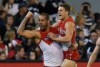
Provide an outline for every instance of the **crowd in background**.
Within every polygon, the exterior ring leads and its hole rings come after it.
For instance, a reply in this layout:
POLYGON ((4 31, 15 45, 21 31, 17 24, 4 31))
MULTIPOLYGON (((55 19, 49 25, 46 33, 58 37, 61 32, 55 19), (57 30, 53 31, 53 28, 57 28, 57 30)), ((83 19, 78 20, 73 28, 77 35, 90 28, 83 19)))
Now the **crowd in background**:
MULTIPOLYGON (((42 61, 42 53, 39 47, 34 43, 34 39, 27 39, 18 35, 16 32, 17 29, 20 24, 27 13, 29 11, 31 11, 32 12, 34 16, 28 20, 26 25, 25 29, 32 30, 37 28, 38 26, 38 15, 43 12, 45 12, 49 14, 50 18, 51 24, 56 23, 57 19, 58 21, 57 9, 58 11, 58 6, 63 3, 67 3, 63 0, 46 0, 45 4, 43 4, 37 0, 6 0, 8 1, 4 0, 2 1, 2 5, 0 5, 0 60, 31 60, 35 60, 42 61)), ((85 2, 81 4, 80 11, 75 11, 75 8, 73 7, 71 7, 70 17, 71 15, 75 21, 76 26, 77 34, 76 40, 79 45, 78 48, 79 52, 81 57, 80 60, 88 60, 95 47, 97 38, 100 36, 100 13, 96 13, 92 12, 92 8, 90 3, 86 2, 85 2)), ((100 57, 97 58, 100 59, 100 57)))

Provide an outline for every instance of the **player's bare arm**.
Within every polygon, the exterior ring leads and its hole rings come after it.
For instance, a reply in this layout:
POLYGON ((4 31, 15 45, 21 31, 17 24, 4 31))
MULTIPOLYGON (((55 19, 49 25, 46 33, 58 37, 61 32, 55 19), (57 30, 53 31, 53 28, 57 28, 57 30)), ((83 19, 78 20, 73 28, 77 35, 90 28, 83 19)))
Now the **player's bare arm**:
POLYGON ((27 30, 23 30, 25 29, 25 25, 27 21, 31 16, 32 18, 33 13, 32 15, 32 12, 29 11, 21 23, 17 31, 18 34, 27 38, 31 38, 37 36, 37 34, 38 32, 34 30, 33 31, 27 30))
POLYGON ((96 43, 96 46, 93 52, 90 57, 88 62, 87 67, 91 67, 95 60, 99 52, 100 48, 100 39, 99 37, 96 43))
POLYGON ((70 22, 67 22, 65 25, 66 32, 65 30, 65 36, 63 37, 59 37, 59 38, 54 36, 53 33, 51 33, 49 34, 51 39, 58 42, 70 42, 73 34, 74 28, 74 24, 70 22))

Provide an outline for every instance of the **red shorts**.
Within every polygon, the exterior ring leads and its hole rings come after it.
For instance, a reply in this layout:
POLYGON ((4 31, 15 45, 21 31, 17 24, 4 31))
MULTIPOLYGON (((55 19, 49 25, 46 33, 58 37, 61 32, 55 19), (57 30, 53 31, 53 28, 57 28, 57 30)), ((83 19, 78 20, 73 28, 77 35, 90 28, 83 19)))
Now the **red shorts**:
POLYGON ((80 57, 78 50, 76 49, 77 50, 72 50, 64 51, 64 59, 68 59, 77 61, 81 58, 80 57))

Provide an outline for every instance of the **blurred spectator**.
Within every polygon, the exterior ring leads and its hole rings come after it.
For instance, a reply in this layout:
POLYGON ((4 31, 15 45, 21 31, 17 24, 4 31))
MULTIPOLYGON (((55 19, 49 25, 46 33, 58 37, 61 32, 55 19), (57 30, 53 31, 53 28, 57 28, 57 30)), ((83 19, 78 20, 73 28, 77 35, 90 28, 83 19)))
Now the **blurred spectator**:
POLYGON ((76 18, 76 22, 75 20, 76 24, 76 28, 79 29, 83 29, 84 27, 85 22, 84 17, 83 15, 78 15, 76 18))
POLYGON ((35 51, 31 51, 29 55, 29 59, 32 60, 36 60, 36 52, 35 51))
POLYGON ((8 30, 5 35, 5 39, 4 40, 6 44, 10 47, 12 46, 12 43, 11 45, 8 43, 12 42, 11 43, 13 42, 13 46, 16 46, 17 42, 15 41, 16 37, 15 31, 13 30, 8 30))
POLYGON ((14 48, 18 43, 16 39, 16 35, 14 30, 8 30, 5 35, 4 43, 8 46, 8 59, 14 59, 15 57, 15 49, 14 48))
POLYGON ((40 48, 37 46, 35 49, 37 58, 35 58, 39 61, 43 60, 43 55, 40 48))
POLYGON ((17 60, 22 60, 27 59, 27 55, 26 57, 24 49, 22 46, 16 46, 15 49, 16 53, 15 58, 17 60))
POLYGON ((85 39, 84 33, 82 29, 78 29, 77 31, 77 35, 76 39, 79 46, 78 45, 78 50, 80 54, 80 55, 81 60, 84 54, 84 48, 87 43, 87 39, 85 39))
MULTIPOLYGON (((14 3, 20 3, 24 2, 24 0, 14 0, 14 3)), ((2 0, 2 5, 5 6, 8 1, 9 0, 2 0)))
POLYGON ((23 19, 25 17, 28 10, 27 5, 24 1, 23 3, 19 4, 19 8, 18 6, 19 11, 18 12, 15 16, 15 21, 14 26, 19 26, 19 25, 23 19))
POLYGON ((65 3, 64 0, 47 0, 45 4, 45 9, 46 13, 50 14, 48 15, 56 14, 58 10, 58 6, 62 3, 65 3))
POLYGON ((80 15, 84 15, 85 21, 85 27, 90 30, 92 26, 94 23, 94 15, 92 11, 90 3, 86 2, 83 2, 82 5, 80 12, 80 15))
POLYGON ((4 21, 6 16, 6 12, 4 10, 0 10, 0 34, 3 41, 3 39, 6 31, 5 22, 6 21, 4 21))
POLYGON ((96 43, 98 36, 97 32, 94 30, 92 32, 91 30, 90 38, 88 42, 85 47, 85 52, 86 50, 85 54, 86 52, 85 58, 87 55, 88 60, 93 51, 96 45, 96 43))
POLYGON ((27 0, 15 0, 15 3, 21 3, 27 0))
POLYGON ((4 54, 6 53, 2 51, 2 53, 0 50, 0 60, 6 60, 7 58, 6 54, 4 54))
POLYGON ((23 45, 26 53, 29 55, 29 54, 31 51, 35 51, 36 45, 33 41, 33 39, 28 39, 26 44, 23 45))
POLYGON ((83 15, 78 15, 76 18, 76 22, 75 20, 76 24, 76 29, 78 30, 79 29, 83 30, 84 36, 87 37, 89 36, 90 32, 89 31, 85 26, 85 20, 83 15))
POLYGON ((34 15, 37 14, 44 12, 44 8, 40 2, 37 1, 39 0, 29 0, 28 6, 28 10, 32 11, 34 14, 34 15))
POLYGON ((2 38, 1 40, 1 35, 0 38, 0 52, 4 51, 7 57, 8 53, 8 47, 4 44, 2 38))
POLYGON ((14 20, 14 16, 10 14, 9 13, 6 17, 6 25, 5 23, 6 27, 6 30, 11 30, 11 29, 15 30, 15 29, 14 25, 13 25, 15 21, 14 20))
POLYGON ((54 22, 56 21, 57 14, 58 8, 58 6, 62 4, 62 3, 66 3, 65 2, 64 0, 46 0, 45 7, 45 12, 49 14, 50 16, 50 20, 54 22))
POLYGON ((3 10, 3 6, 1 4, 0 7, 0 11, 3 10))
POLYGON ((95 16, 95 28, 98 34, 99 37, 100 35, 100 13, 96 13, 94 14, 95 16))
POLYGON ((28 3, 28 10, 32 12, 34 16, 34 20, 36 23, 37 25, 38 19, 38 15, 43 12, 44 12, 44 6, 42 6, 42 4, 37 0, 29 0, 28 3))
POLYGON ((15 15, 18 11, 18 4, 14 3, 15 0, 7 0, 9 1, 5 4, 4 9, 8 14, 10 14, 15 15))
POLYGON ((73 7, 75 6, 71 6, 70 9, 70 15, 75 21, 77 14, 77 12, 75 8, 73 7))

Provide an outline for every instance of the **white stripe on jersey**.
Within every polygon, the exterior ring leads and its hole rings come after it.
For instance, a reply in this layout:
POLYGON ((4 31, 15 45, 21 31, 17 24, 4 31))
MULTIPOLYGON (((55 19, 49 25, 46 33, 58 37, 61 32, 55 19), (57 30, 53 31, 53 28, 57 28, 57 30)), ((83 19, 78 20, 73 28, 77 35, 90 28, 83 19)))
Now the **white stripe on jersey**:
POLYGON ((62 49, 58 43, 54 42, 53 43, 49 45, 45 42, 42 40, 41 41, 39 45, 43 53, 44 63, 45 66, 60 66, 62 62, 63 58, 63 53, 62 49))

